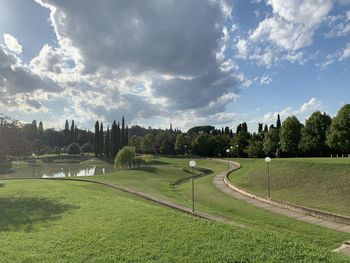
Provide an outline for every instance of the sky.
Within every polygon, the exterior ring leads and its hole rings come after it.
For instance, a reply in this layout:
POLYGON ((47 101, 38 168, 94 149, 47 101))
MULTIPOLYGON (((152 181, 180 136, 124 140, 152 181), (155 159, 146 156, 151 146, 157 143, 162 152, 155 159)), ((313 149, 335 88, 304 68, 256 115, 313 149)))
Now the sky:
POLYGON ((198 125, 228 126, 234 129, 240 122, 247 121, 250 131, 256 131, 259 123, 271 124, 276 122, 277 113, 281 115, 282 120, 291 115, 296 115, 302 123, 316 109, 334 116, 342 105, 350 102, 350 0, 151 0, 147 1, 129 0, 105 0, 101 1, 85 0, 0 0, 0 112, 24 122, 30 122, 34 119, 43 121, 45 128, 63 129, 65 119, 74 119, 79 128, 92 129, 96 119, 103 121, 106 125, 125 116, 128 125, 136 124, 147 127, 168 128, 171 122, 174 128, 185 130, 198 125))

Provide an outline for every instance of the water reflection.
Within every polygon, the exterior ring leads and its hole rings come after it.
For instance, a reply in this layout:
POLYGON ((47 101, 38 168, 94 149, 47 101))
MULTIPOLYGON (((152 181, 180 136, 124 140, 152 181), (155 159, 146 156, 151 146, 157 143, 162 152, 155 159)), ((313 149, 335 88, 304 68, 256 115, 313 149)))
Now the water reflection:
POLYGON ((90 165, 75 163, 77 164, 44 164, 40 166, 29 167, 17 169, 13 170, 12 172, 8 174, 0 175, 0 178, 25 178, 23 177, 30 178, 51 178, 74 177, 91 176, 98 175, 102 175, 110 173, 114 171, 113 165, 109 165, 107 164, 102 166, 98 165, 90 165))

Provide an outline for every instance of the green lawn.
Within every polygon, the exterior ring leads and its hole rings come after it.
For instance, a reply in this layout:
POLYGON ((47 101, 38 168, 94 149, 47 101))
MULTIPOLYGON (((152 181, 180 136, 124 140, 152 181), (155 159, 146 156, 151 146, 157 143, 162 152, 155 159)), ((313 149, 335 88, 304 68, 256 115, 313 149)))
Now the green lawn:
MULTIPOLYGON (((283 233, 291 238, 316 244, 329 249, 336 247, 344 241, 350 239, 350 235, 331 230, 295 220, 287 217, 271 213, 230 197, 220 191, 213 185, 212 180, 216 173, 214 173, 195 180, 195 189, 196 209, 225 217, 240 223, 244 224, 253 229, 265 229, 273 233, 283 233)), ((178 158, 161 158, 155 160, 154 164, 143 169, 119 171, 112 174, 102 176, 88 177, 93 179, 105 182, 117 184, 150 194, 153 196, 165 199, 191 208, 191 186, 190 182, 186 182, 177 187, 171 187, 170 184, 180 178, 190 176, 183 171, 182 166, 188 166, 189 160, 178 158)), ((213 169, 217 172, 227 170, 227 164, 209 160, 197 159, 197 165, 203 167, 209 167, 213 169)))
POLYGON ((103 186, 85 182, 28 180, 18 180, 14 181, 3 181, 0 188, 0 262, 156 262, 305 262, 349 262, 349 260, 320 246, 294 238, 283 232, 274 232, 264 229, 243 229, 233 226, 212 222, 187 215, 103 186))
MULTIPOLYGON (((272 198, 297 204, 347 215, 350 216, 350 158, 291 158, 287 159, 273 159, 270 165, 271 177, 271 194, 272 198)), ((267 166, 263 159, 239 159, 238 161, 242 163, 242 169, 234 172, 230 176, 230 180, 236 185, 263 196, 267 196, 267 166)))

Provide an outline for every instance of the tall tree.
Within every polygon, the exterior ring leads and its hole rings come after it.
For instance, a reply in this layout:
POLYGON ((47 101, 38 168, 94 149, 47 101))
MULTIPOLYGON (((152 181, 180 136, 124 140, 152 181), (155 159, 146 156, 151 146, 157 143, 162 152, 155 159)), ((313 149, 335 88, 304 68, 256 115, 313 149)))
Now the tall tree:
POLYGON ((110 134, 109 125, 107 128, 104 144, 104 153, 106 157, 109 157, 110 155, 110 134))
POLYGON ((113 121, 113 123, 111 129, 111 147, 110 145, 111 149, 111 157, 115 158, 117 151, 117 128, 116 121, 113 121))
POLYGON ((125 145, 125 120, 123 115, 122 120, 122 124, 121 133, 120 138, 121 136, 121 147, 122 149, 125 145))
POLYGON ((279 137, 279 132, 277 129, 273 128, 272 128, 266 133, 265 133, 263 145, 263 149, 264 153, 268 156, 272 156, 274 155, 278 156, 278 152, 280 140, 279 137))
POLYGON ((119 121, 116 127, 116 154, 122 147, 122 142, 121 135, 121 131, 119 121))
POLYGON ((76 142, 75 141, 75 124, 73 119, 71 123, 70 134, 70 143, 76 142))
POLYGON ((100 140, 100 154, 102 155, 104 152, 104 135, 103 124, 101 121, 99 134, 100 140))
POLYGON ((44 134, 44 129, 42 121, 39 122, 38 131, 38 138, 41 140, 43 140, 44 134))
POLYGON ((261 133, 263 130, 263 123, 258 123, 258 133, 261 133))
POLYGON ((267 124, 265 124, 264 129, 264 133, 268 132, 268 128, 267 124))
POLYGON ((236 131, 237 134, 242 131, 242 124, 241 123, 237 126, 236 131))
POLYGON ((276 128, 279 129, 281 128, 281 122, 279 113, 277 117, 276 128))
POLYGON ((95 150, 95 157, 98 157, 100 152, 100 142, 99 127, 99 123, 100 122, 96 121, 95 126, 95 138, 94 142, 95 150))
POLYGON ((315 111, 306 121, 305 126, 302 130, 302 137, 300 143, 300 148, 305 152, 312 155, 317 155, 322 156, 328 149, 326 142, 326 134, 330 127, 332 121, 330 116, 325 113, 323 114, 319 111, 315 111))
POLYGON ((244 122, 242 124, 242 131, 244 132, 248 132, 248 129, 247 124, 248 123, 244 122))
POLYGON ((64 134, 64 145, 68 145, 70 140, 70 135, 69 122, 67 118, 65 122, 65 127, 63 132, 64 134))
POLYGON ((128 136, 129 133, 128 126, 126 126, 125 135, 125 146, 128 146, 128 138, 129 134, 128 136))
POLYGON ((350 152, 350 104, 346 104, 338 111, 337 115, 333 119, 327 137, 327 144, 331 147, 339 151, 346 153, 350 152))
POLYGON ((147 133, 144 137, 141 144, 141 148, 143 153, 146 153, 151 154, 155 153, 154 150, 155 138, 154 134, 150 133, 147 133))
POLYGON ((302 125, 299 121, 295 116, 290 116, 284 121, 280 130, 280 134, 281 148, 283 151, 291 155, 296 156, 298 155, 299 151, 299 145, 301 138, 301 133, 302 125))

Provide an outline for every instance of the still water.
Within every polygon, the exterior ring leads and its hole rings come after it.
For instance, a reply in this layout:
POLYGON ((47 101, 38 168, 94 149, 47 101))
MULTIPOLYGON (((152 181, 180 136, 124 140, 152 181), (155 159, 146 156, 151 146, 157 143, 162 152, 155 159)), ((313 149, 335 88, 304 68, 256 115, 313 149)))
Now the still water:
POLYGON ((114 171, 113 165, 90 165, 77 163, 61 164, 63 163, 58 164, 47 163, 37 166, 29 167, 14 169, 5 174, 0 174, 0 179, 3 178, 51 178, 70 177, 91 176, 98 175, 102 175, 110 173, 114 171))

